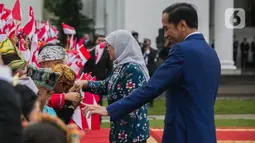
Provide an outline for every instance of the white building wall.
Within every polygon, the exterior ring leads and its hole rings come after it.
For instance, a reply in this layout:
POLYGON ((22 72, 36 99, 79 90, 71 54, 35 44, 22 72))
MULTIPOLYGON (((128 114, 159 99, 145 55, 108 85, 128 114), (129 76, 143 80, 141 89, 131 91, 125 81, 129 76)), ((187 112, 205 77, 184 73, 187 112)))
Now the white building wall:
MULTIPOLYGON (((139 32, 139 39, 142 43, 144 37, 145 38, 150 38, 152 41, 152 45, 155 49, 156 45, 155 42, 156 38, 158 35, 158 29, 162 27, 161 21, 162 11, 167 7, 176 2, 186 2, 193 3, 197 10, 199 19, 199 28, 198 30, 203 33, 207 41, 209 41, 209 0, 156 0, 158 1, 152 0, 125 0, 125 12, 124 10, 125 16, 125 21, 124 28, 130 31, 135 31, 139 32)), ((111 21, 111 18, 107 20, 111 21)))
MULTIPOLYGON (((23 25, 26 24, 29 20, 28 14, 29 6, 33 6, 32 7, 34 11, 35 19, 38 20, 42 20, 43 6, 43 0, 20 0, 20 2, 22 13, 22 21, 21 26, 25 26, 23 25)), ((1 3, 3 3, 5 6, 6 7, 11 10, 13 7, 16 0, 1 0, 0 4, 1 3)))

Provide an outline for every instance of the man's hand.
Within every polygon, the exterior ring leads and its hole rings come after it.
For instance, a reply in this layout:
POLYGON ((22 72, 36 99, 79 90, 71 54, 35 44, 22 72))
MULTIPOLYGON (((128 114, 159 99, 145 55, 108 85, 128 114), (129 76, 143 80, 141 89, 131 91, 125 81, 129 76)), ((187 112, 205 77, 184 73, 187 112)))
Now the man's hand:
POLYGON ((65 100, 67 100, 73 102, 79 102, 81 99, 81 95, 79 93, 75 92, 68 92, 70 93, 65 93, 65 100))
POLYGON ((88 81, 86 80, 77 80, 76 82, 75 80, 75 85, 80 87, 81 88, 87 89, 88 87, 88 81))
POLYGON ((101 106, 97 105, 92 105, 86 104, 81 102, 82 105, 84 105, 84 108, 82 108, 82 112, 85 117, 87 114, 88 119, 91 115, 95 114, 98 114, 104 116, 108 116, 108 111, 107 113, 106 107, 101 106))

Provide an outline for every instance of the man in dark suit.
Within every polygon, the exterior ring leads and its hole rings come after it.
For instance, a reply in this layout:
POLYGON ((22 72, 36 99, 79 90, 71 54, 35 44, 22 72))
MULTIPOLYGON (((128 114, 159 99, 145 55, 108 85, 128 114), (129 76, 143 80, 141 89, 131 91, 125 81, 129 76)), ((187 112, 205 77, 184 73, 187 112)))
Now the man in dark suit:
POLYGON ((251 44, 251 49, 253 58, 252 61, 253 67, 255 67, 255 35, 254 38, 251 44))
MULTIPOLYGON (((214 121, 214 106, 218 88, 221 69, 220 62, 214 49, 209 46, 201 33, 197 32, 198 26, 198 19, 196 10, 191 4, 185 3, 176 3, 166 8, 163 12, 162 21, 165 32, 165 36, 174 44, 170 49, 168 57, 165 61, 153 75, 146 85, 139 88, 124 98, 108 106, 107 108, 96 105, 85 105, 82 112, 93 114, 100 114, 105 116, 109 115, 111 120, 117 120, 145 104, 158 96, 163 92, 167 90, 166 97, 167 106, 166 107, 165 124, 162 142, 165 143, 216 143, 216 131, 214 121)), ((80 82, 80 85, 87 86, 84 82, 80 82)))
POLYGON ((96 38, 95 43, 96 45, 92 48, 88 50, 90 52, 91 56, 91 57, 87 62, 84 67, 83 72, 86 73, 92 72, 92 76, 96 76, 96 79, 99 80, 103 80, 107 78, 109 74, 112 70, 113 63, 107 51, 107 47, 106 49, 104 46, 102 55, 99 57, 96 56, 97 51, 96 46, 104 42, 105 35, 97 35, 96 38), (99 58, 98 60, 100 61, 96 62, 97 59, 95 58, 99 58))
POLYGON ((92 72, 92 76, 96 76, 97 81, 98 80, 102 80, 106 79, 112 70, 113 65, 109 55, 107 51, 107 47, 106 49, 105 47, 102 56, 100 58, 100 59, 96 65, 96 59, 95 55, 96 51, 97 50, 93 49, 90 51, 91 57, 87 62, 84 67, 83 72, 86 73, 92 72))
MULTIPOLYGON (((143 46, 142 51, 146 65, 149 72, 149 76, 151 77, 156 70, 157 68, 157 50, 154 50, 151 46, 151 40, 147 38, 145 38, 143 46)), ((153 100, 150 101, 150 106, 153 107, 153 100)))
POLYGON ((246 36, 245 38, 244 36, 243 41, 240 45, 241 53, 241 64, 242 68, 246 69, 247 67, 248 60, 248 56, 250 45, 248 42, 246 36))

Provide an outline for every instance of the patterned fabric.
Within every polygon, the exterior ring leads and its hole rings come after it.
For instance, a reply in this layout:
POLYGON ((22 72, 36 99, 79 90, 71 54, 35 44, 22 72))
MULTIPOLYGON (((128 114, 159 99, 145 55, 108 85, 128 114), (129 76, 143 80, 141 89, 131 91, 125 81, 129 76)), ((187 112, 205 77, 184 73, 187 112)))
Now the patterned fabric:
MULTIPOLYGON (((103 81, 99 81, 95 82, 91 81, 88 82, 88 88, 90 92, 102 95, 107 95, 108 103, 109 105, 129 95, 135 89, 142 86, 146 83, 146 79, 139 65, 134 63, 128 63, 117 67, 114 69, 112 74, 107 79, 103 81)), ((117 121, 111 121, 110 142, 115 143, 122 143, 141 142, 145 140, 150 137, 149 128, 149 122, 147 117, 148 113, 148 107, 149 106, 145 105, 140 108, 122 118, 121 120, 117 121)))
POLYGON ((7 65, 13 70, 15 70, 19 68, 24 68, 24 67, 26 64, 26 62, 21 55, 20 51, 18 50, 16 46, 13 46, 13 45, 9 39, 8 38, 6 39, 2 42, 0 42, 0 52, 2 55, 3 60, 5 65, 7 65))
POLYGON ((66 57, 66 53, 64 48, 60 46, 46 46, 48 47, 44 47, 41 51, 38 56, 38 60, 37 58, 38 63, 40 63, 46 61, 60 60, 64 60, 66 57))
POLYGON ((16 48, 12 45, 11 41, 7 38, 2 42, 0 42, 0 53, 2 53, 2 55, 13 54, 17 53, 16 52, 16 48))
POLYGON ((57 115, 54 109, 46 105, 45 105, 42 112, 45 113, 49 114, 51 116, 57 116, 57 115))
POLYGON ((15 54, 17 54, 22 60, 23 58, 23 56, 21 56, 21 52, 19 50, 17 46, 13 45, 11 41, 10 41, 7 37, 4 41, 0 42, 0 53, 2 53, 2 55, 15 54))
POLYGON ((26 63, 26 61, 18 56, 17 54, 5 54, 7 55, 2 55, 2 57, 4 64, 9 66, 11 69, 13 71, 20 68, 21 69, 23 69, 25 67, 26 63))
MULTIPOLYGON (((75 73, 69 66, 63 64, 59 64, 57 65, 53 68, 53 72, 56 72, 60 74, 58 81, 57 80, 57 85, 61 84, 65 84, 65 86, 69 86, 71 88, 74 84, 76 78, 76 74, 75 73)), ((64 90, 63 92, 65 92, 64 90)))
POLYGON ((28 65, 27 74, 27 76, 30 76, 36 84, 44 87, 50 90, 53 90, 55 86, 60 75, 58 74, 60 73, 53 72, 49 69, 38 69, 35 67, 28 65))
POLYGON ((14 60, 7 65, 12 69, 10 70, 15 70, 21 68, 19 69, 23 69, 25 67, 26 63, 26 61, 21 59, 19 60, 14 60))

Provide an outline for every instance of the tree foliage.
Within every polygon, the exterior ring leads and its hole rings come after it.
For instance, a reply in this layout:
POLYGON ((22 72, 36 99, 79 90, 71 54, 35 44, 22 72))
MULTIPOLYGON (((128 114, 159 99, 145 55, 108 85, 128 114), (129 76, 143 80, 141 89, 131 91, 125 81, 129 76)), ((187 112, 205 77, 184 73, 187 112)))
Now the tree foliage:
POLYGON ((55 24, 59 31, 59 39, 62 44, 65 44, 66 42, 66 35, 64 35, 63 30, 61 24, 64 23, 69 25, 75 28, 76 30, 76 36, 78 39, 84 36, 82 35, 93 31, 92 24, 93 24, 93 20, 82 14, 81 11, 83 7, 83 4, 81 0, 44 0, 44 8, 49 12, 55 15, 56 17, 56 19, 50 19, 50 23, 55 24))

